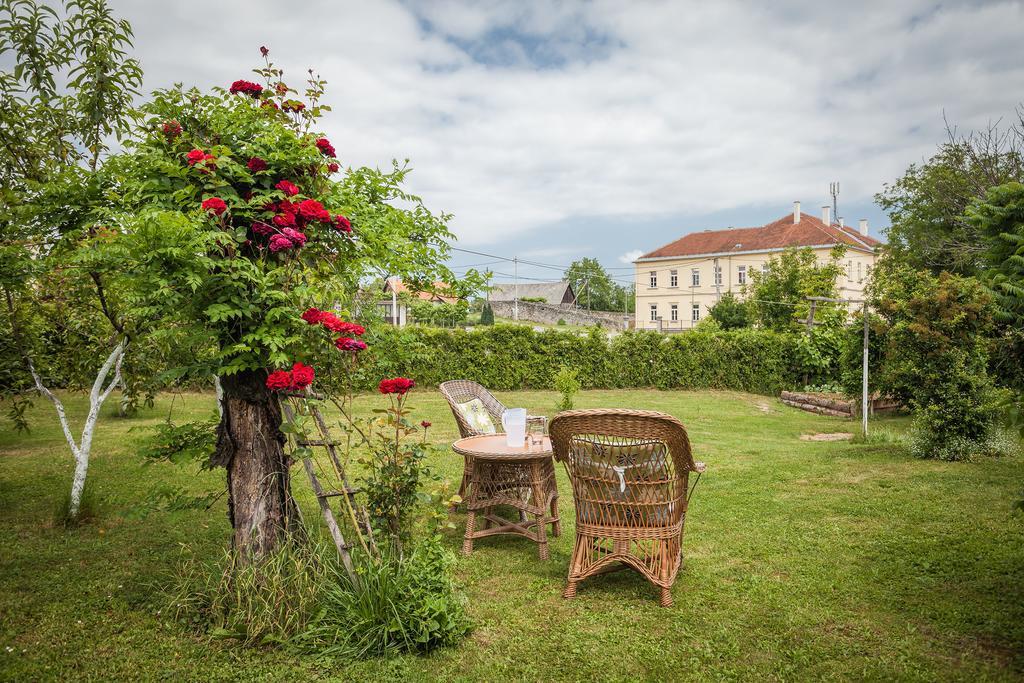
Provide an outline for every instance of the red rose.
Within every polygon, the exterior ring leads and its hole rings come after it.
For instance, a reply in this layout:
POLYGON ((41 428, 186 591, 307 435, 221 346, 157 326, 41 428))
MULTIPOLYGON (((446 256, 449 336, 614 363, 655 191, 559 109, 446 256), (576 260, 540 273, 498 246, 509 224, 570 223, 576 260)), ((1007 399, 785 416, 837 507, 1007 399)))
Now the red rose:
POLYGON ((296 212, 296 205, 287 199, 282 199, 277 205, 278 210, 287 213, 294 215, 296 212))
POLYGON ((357 353, 367 348, 366 342, 348 337, 340 337, 335 340, 335 346, 340 350, 344 352, 350 352, 357 353))
POLYGON ((250 171, 254 173, 263 171, 268 168, 266 161, 258 157, 253 157, 248 160, 247 166, 250 171))
POLYGON ((362 336, 365 332, 365 328, 361 325, 349 322, 338 321, 338 323, 335 327, 331 328, 333 332, 348 336, 362 336))
POLYGON ((303 233, 291 228, 284 228, 281 232, 284 236, 291 240, 296 247, 301 247, 307 242, 307 236, 303 233))
POLYGON ((297 361, 293 366, 291 373, 292 385, 294 389, 303 389, 307 387, 313 382, 315 375, 314 369, 297 361))
POLYGON ((283 95, 288 92, 288 86, 282 82, 278 82, 275 87, 276 91, 279 95, 283 95))
POLYGON ((292 386, 292 376, 288 371, 278 370, 269 374, 266 383, 267 388, 274 391, 288 390, 292 386))
POLYGON ((264 89, 259 84, 244 80, 237 80, 231 84, 229 91, 232 94, 244 94, 254 98, 259 97, 264 89))
POLYGON ((284 111, 297 112, 302 112, 305 108, 305 104, 294 100, 287 100, 282 103, 281 107, 284 111))
POLYGON ((252 229, 255 234, 262 235, 269 235, 275 232, 274 228, 270 226, 263 222, 257 221, 252 224, 252 229))
POLYGON ((269 54, 269 49, 264 46, 260 46, 260 51, 262 56, 265 57, 269 54))
POLYGON ((271 252, 278 252, 288 250, 294 246, 292 241, 287 237, 277 233, 270 238, 269 245, 271 252))
POLYGON ((324 312, 314 307, 309 307, 300 317, 309 324, 312 325, 320 324, 324 312))
POLYGON ((432 426, 431 422, 426 420, 422 420, 420 424, 424 429, 428 429, 432 426))
POLYGON ((404 395, 415 386, 415 382, 411 379, 402 377, 397 377, 390 379, 385 379, 380 382, 378 388, 381 394, 393 394, 404 395))
POLYGON ((313 221, 330 222, 330 214, 326 211, 321 203, 312 199, 306 199, 296 205, 296 210, 299 216, 308 221, 313 221))
POLYGON ((331 331, 340 333, 343 327, 346 323, 338 318, 333 312, 325 311, 321 315, 320 324, 331 331))
POLYGON ((300 191, 298 187, 292 183, 286 180, 280 180, 275 186, 275 188, 283 192, 288 196, 293 196, 299 194, 300 191))
POLYGON ((334 228, 339 231, 348 233, 352 232, 351 222, 344 216, 339 214, 334 217, 334 228))
POLYGON ((328 170, 330 173, 334 173, 338 171, 340 167, 339 164, 335 163, 331 162, 333 163, 328 164, 328 170))
POLYGON ((226 203, 221 198, 215 197, 211 197, 202 202, 202 209, 206 211, 214 213, 216 216, 220 216, 226 211, 227 207, 226 203))
POLYGON ((162 133, 169 139, 173 139, 179 136, 182 132, 182 128, 178 121, 174 120, 170 120, 162 125, 162 133))
POLYGON ((201 149, 192 149, 186 156, 189 166, 193 166, 204 161, 207 157, 207 154, 201 149))
POLYGON ((332 158, 336 157, 336 151, 327 138, 320 138, 315 141, 316 147, 320 150, 323 155, 332 158))
POLYGON ((296 223, 294 214, 285 212, 287 213, 279 213, 272 218, 274 224, 281 228, 295 227, 296 223))
POLYGON ((274 102, 270 100, 265 100, 261 102, 261 107, 268 107, 277 110, 279 109, 279 106, 274 102))

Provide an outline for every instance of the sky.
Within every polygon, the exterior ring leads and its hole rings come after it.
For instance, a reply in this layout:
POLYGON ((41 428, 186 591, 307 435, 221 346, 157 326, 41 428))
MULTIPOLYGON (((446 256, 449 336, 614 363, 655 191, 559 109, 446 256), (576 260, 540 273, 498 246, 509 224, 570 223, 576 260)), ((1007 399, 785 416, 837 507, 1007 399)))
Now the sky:
MULTIPOLYGON (((411 160, 410 188, 431 210, 450 212, 458 248, 509 258, 515 256, 556 267, 519 266, 521 278, 558 279, 558 268, 584 256, 596 257, 619 278, 629 279, 632 259, 694 230, 761 225, 790 213, 794 199, 819 216, 832 181, 840 182, 839 212, 849 224, 867 217, 873 235, 883 237, 888 221, 872 197, 913 163, 926 159, 946 137, 944 118, 966 131, 1012 115, 1024 97, 1024 9, 1021 2, 732 2, 524 2, 394 2, 225 0, 155 3, 150 0, 110 0, 117 13, 132 22, 148 90, 180 82, 205 88, 252 76, 263 44, 294 87, 312 66, 329 82, 325 102, 334 108, 321 124, 345 165, 389 167, 392 159, 411 160)), ((458 271, 482 263, 505 282, 511 263, 457 251, 451 265, 458 271)))

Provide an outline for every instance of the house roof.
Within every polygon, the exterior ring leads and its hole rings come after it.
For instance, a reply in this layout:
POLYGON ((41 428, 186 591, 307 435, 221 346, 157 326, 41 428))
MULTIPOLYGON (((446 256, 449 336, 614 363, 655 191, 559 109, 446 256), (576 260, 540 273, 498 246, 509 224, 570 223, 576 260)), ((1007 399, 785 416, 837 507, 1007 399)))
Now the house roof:
POLYGON ((436 291, 435 292, 411 290, 404 282, 397 278, 390 278, 385 281, 383 291, 389 294, 392 290, 397 294, 408 294, 413 297, 426 301, 431 301, 449 303, 456 303, 459 297, 453 296, 448 296, 438 293, 448 290, 448 284, 439 281, 433 282, 433 287, 436 291))
POLYGON ((562 303, 568 293, 568 301, 575 301, 575 295, 569 282, 565 281, 541 282, 519 283, 518 288, 512 283, 499 283, 492 285, 488 295, 489 301, 513 301, 518 293, 518 298, 544 298, 548 303, 557 304, 562 303))
POLYGON ((849 226, 842 227, 837 224, 827 225, 819 218, 807 213, 802 214, 799 223, 794 223, 794 214, 790 213, 761 227, 735 228, 691 233, 640 257, 638 261, 657 258, 695 256, 713 254, 729 254, 781 249, 793 247, 845 245, 861 251, 873 251, 881 242, 873 237, 861 235, 857 230, 849 226))

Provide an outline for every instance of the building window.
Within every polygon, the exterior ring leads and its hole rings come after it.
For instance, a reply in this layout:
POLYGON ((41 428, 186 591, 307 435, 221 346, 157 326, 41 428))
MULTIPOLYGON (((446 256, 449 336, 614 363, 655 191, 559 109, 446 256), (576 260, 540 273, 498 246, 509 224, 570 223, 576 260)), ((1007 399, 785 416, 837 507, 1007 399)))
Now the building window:
POLYGON ((761 269, 762 275, 767 275, 769 271, 769 265, 766 261, 765 263, 761 264, 761 269))
POLYGON ((658 317, 657 310, 657 304, 650 304, 649 308, 650 310, 650 322, 656 322, 658 317))
POLYGON ((853 282, 853 261, 848 259, 846 266, 846 272, 848 284, 853 282))
POLYGON ((700 305, 696 303, 692 305, 691 317, 691 321, 695 323, 700 320, 700 305))
POLYGON ((652 270, 649 274, 649 284, 650 288, 657 288, 657 272, 652 270))
POLYGON ((741 265, 737 267, 737 281, 739 285, 746 285, 746 280, 747 270, 745 265, 741 265))
POLYGON ((857 265, 857 279, 858 283, 862 283, 863 282, 862 271, 862 262, 858 262, 857 265))
POLYGON ((676 270, 670 270, 670 288, 678 288, 678 276, 676 270))
POLYGON ((700 270, 694 267, 691 271, 691 286, 696 287, 700 287, 700 270))
POLYGON ((670 309, 670 321, 674 322, 678 321, 678 304, 671 304, 670 309))
POLYGON ((717 287, 722 285, 722 270, 720 266, 716 265, 714 267, 714 283, 717 287))

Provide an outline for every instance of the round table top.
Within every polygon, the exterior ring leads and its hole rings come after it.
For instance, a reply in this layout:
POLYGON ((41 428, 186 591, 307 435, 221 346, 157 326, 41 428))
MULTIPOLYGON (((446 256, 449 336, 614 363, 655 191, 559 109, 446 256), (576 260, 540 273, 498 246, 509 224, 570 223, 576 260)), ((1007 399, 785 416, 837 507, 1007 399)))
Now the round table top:
POLYGON ((543 436, 543 441, 539 444, 533 444, 529 435, 523 447, 508 447, 505 433, 474 436, 463 438, 453 443, 452 448, 457 453, 485 459, 512 460, 523 460, 539 458, 548 458, 552 456, 551 442, 547 435, 543 436))

